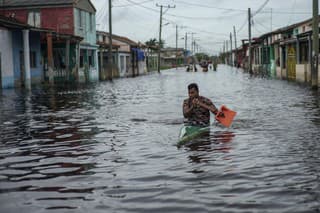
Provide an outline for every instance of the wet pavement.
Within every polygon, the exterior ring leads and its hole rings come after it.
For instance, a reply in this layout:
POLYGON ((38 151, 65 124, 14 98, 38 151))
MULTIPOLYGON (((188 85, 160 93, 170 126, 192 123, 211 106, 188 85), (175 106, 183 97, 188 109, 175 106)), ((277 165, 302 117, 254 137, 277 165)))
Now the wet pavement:
POLYGON ((188 73, 183 69, 174 69, 136 78, 118 79, 114 81, 75 87, 71 86, 63 88, 34 88, 30 93, 20 90, 3 90, 0 99, 0 212, 8 213, 67 212, 291 212, 320 212, 320 95, 307 87, 286 81, 251 76, 239 70, 220 65, 218 71, 188 73), (187 96, 187 85, 193 82, 199 83, 200 94, 209 98, 219 107, 223 104, 238 112, 232 127, 224 128, 213 123, 210 134, 194 140, 188 145, 177 148, 179 130, 183 122, 182 113, 182 102, 187 96))

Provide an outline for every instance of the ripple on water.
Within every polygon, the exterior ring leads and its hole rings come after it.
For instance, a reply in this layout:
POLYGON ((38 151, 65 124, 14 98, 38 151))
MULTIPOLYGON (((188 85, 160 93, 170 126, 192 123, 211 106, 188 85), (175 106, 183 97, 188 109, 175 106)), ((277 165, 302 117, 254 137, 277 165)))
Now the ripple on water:
POLYGON ((136 78, 116 79, 112 82, 102 82, 98 84, 58 86, 54 88, 35 88, 30 92, 14 91, 0 97, 0 193, 1 211, 6 212, 83 212, 254 212, 319 212, 319 206, 319 128, 319 94, 286 82, 251 76, 238 70, 219 65, 217 72, 207 72, 187 73, 182 69, 162 71, 161 75, 149 75, 136 78), (199 84, 201 95, 211 98, 217 107, 224 104, 238 112, 233 125, 228 129, 214 123, 209 135, 204 135, 180 147, 176 147, 180 126, 183 122, 182 103, 187 96, 187 85, 193 81, 199 84))

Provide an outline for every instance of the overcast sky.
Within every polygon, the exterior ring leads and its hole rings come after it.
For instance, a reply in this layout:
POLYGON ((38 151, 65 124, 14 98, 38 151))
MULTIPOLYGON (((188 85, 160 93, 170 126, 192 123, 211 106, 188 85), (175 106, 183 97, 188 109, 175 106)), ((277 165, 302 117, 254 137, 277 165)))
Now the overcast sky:
MULTIPOLYGON (((184 47, 185 43, 181 38, 184 37, 186 32, 194 32, 194 37, 203 51, 212 54, 217 54, 221 49, 225 40, 230 40, 230 32, 233 32, 233 26, 235 26, 237 34, 237 45, 240 46, 241 40, 248 37, 248 8, 251 8, 252 14, 254 14, 252 32, 253 36, 258 36, 275 29, 283 27, 308 19, 312 17, 312 0, 191 0, 113 0, 112 16, 113 20, 113 34, 124 36, 136 41, 145 42, 151 38, 158 38, 159 34, 159 23, 160 9, 157 5, 168 5, 176 7, 168 10, 164 8, 162 37, 165 41, 165 46, 175 47, 176 41, 176 25, 178 25, 179 38, 178 47, 184 47)), ((108 0, 91 0, 97 10, 97 30, 108 31, 108 0)), ((191 43, 191 33, 188 37, 188 49, 190 49, 191 43)))

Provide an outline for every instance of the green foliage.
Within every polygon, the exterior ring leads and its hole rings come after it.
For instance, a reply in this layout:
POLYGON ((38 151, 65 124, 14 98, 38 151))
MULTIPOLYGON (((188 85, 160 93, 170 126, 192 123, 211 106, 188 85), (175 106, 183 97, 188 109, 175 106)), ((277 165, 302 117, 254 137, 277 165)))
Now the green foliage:
POLYGON ((209 60, 210 59, 209 55, 208 55, 204 53, 199 53, 195 54, 195 55, 198 61, 205 60, 209 60))
MULTIPOLYGON (((159 45, 159 41, 155 38, 152 38, 145 42, 145 43, 149 48, 153 50, 157 50, 159 45)), ((165 41, 163 40, 161 40, 160 47, 163 48, 164 46, 165 41)))

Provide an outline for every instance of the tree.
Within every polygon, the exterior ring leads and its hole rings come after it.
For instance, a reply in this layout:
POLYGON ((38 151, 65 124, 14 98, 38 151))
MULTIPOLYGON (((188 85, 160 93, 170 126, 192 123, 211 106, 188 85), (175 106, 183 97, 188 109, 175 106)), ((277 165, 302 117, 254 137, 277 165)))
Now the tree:
MULTIPOLYGON (((145 43, 148 47, 149 48, 152 50, 158 50, 159 42, 156 38, 152 38, 145 42, 145 43)), ((160 47, 163 48, 164 46, 165 41, 163 40, 161 40, 160 47)))
POLYGON ((210 59, 208 55, 204 53, 198 53, 195 55, 198 61, 200 62, 202 60, 209 60, 210 59))

